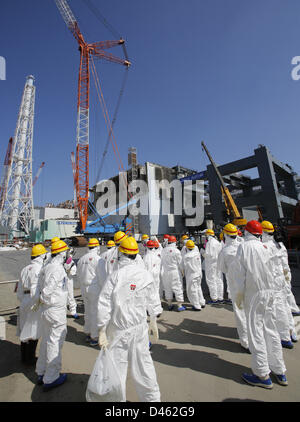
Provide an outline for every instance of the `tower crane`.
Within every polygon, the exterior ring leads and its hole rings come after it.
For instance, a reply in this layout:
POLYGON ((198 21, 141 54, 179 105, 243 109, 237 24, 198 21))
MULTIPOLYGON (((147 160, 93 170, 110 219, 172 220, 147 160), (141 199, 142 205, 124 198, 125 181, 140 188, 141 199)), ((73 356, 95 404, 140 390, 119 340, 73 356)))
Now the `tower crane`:
POLYGON ((68 28, 74 37, 78 44, 80 53, 80 64, 78 82, 77 107, 77 123, 76 146, 76 162, 75 177, 76 199, 79 216, 80 227, 83 232, 86 227, 88 215, 89 177, 89 114, 90 92, 90 64, 94 65, 94 58, 101 59, 120 64, 127 67, 131 65, 128 60, 124 60, 109 53, 105 50, 125 43, 123 39, 108 41, 102 41, 88 44, 80 30, 78 23, 66 0, 54 0, 68 28))

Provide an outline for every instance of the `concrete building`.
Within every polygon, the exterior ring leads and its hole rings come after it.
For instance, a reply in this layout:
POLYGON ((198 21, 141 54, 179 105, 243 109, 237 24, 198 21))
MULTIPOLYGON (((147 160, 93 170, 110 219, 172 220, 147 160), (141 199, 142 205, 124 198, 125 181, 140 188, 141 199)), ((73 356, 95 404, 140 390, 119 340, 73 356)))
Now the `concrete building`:
MULTIPOLYGON (((147 201, 149 211, 148 215, 138 215, 136 233, 146 233, 152 235, 161 235, 165 233, 174 233, 179 234, 185 232, 196 233, 206 228, 206 220, 213 220, 215 227, 223 225, 226 220, 227 214, 221 191, 221 185, 213 167, 210 163, 206 169, 199 172, 179 166, 169 167, 162 166, 158 164, 147 162, 140 166, 135 158, 134 178, 131 167, 125 174, 125 178, 121 179, 117 176, 111 178, 119 192, 121 182, 126 192, 126 184, 135 179, 147 181, 148 192, 141 192, 141 197, 147 201), (196 227, 187 224, 187 214, 183 211, 181 216, 174 213, 174 193, 165 191, 163 187, 158 188, 150 182, 166 180, 170 182, 179 179, 182 183, 186 180, 191 181, 191 203, 195 208, 196 200, 200 195, 204 204, 204 221, 196 227), (164 201, 168 202, 169 198, 171 205, 169 214, 163 213, 164 201), (195 189, 196 181, 203 181, 203 190, 199 193, 195 189)), ((226 164, 218 165, 219 170, 239 210, 247 220, 258 218, 260 211, 264 219, 277 223, 278 219, 291 216, 299 196, 300 186, 300 179, 290 166, 282 163, 272 155, 267 147, 260 145, 252 155, 226 164), (255 176, 246 175, 247 170, 251 170, 255 176)), ((93 188, 95 207, 101 195, 101 182, 93 188)), ((109 216, 108 223, 120 222, 120 216, 109 216)), ((116 206, 111 208, 124 207, 128 198, 124 197, 122 202, 117 202, 116 206)))

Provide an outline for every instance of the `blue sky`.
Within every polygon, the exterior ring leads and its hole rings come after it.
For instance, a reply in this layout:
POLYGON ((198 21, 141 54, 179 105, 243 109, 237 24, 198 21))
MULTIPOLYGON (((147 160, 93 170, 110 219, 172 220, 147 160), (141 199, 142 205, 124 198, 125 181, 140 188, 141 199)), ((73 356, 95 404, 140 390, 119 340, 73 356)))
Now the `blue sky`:
MULTIPOLYGON (((209 161, 200 147, 203 139, 216 162, 221 164, 250 155, 259 143, 268 146, 274 156, 300 173, 300 117, 300 81, 294 81, 291 76, 293 56, 300 56, 300 4, 298 0, 112 0, 91 0, 126 41, 128 54, 132 64, 114 132, 123 163, 127 167, 128 146, 137 147, 139 163, 150 161, 169 166, 179 164, 199 171, 204 169, 209 161)), ((33 154, 34 158, 33 171, 34 176, 43 160, 47 162, 34 189, 34 201, 38 206, 48 202, 56 203, 73 197, 73 184, 70 153, 75 150, 76 137, 76 104, 79 55, 76 43, 66 26, 53 0, 2 0, 0 4, 0 55, 6 59, 7 79, 0 82, 0 125, 1 169, 9 137, 13 136, 26 75, 35 75, 36 99, 33 154)), ((107 131, 100 107, 96 100, 94 85, 91 80, 90 185, 94 183, 107 139, 107 131)), ((91 42, 115 38, 96 18, 83 0, 68 0, 86 40, 91 42)), ((110 114, 113 114, 124 74, 123 66, 98 61, 97 69, 110 114)), ((117 174, 118 165, 110 145, 101 177, 107 178, 117 174)), ((118 47, 108 51, 123 58, 122 50, 118 47)))

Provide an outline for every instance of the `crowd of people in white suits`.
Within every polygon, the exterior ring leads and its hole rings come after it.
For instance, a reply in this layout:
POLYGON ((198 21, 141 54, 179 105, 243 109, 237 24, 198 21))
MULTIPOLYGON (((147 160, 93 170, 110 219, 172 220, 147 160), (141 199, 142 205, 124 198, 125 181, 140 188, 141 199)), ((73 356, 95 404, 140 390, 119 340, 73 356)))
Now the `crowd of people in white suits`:
POLYGON ((75 264, 71 247, 57 237, 52 239, 49 253, 41 243, 32 247, 30 264, 23 268, 16 293, 20 302, 18 321, 18 333, 21 343, 21 358, 23 362, 36 365, 37 382, 46 391, 63 384, 68 376, 62 372, 62 349, 67 331, 67 307, 75 319, 79 318, 74 297, 73 281, 75 276, 79 282, 84 306, 84 329, 87 344, 109 351, 118 368, 123 392, 123 399, 126 400, 126 387, 127 371, 129 365, 138 396, 141 401, 157 402, 161 400, 160 391, 150 350, 149 332, 157 342, 159 338, 157 319, 163 311, 163 303, 167 312, 174 310, 181 312, 188 310, 199 312, 207 305, 217 306, 225 303, 232 307, 241 348, 251 355, 251 373, 242 373, 242 378, 249 384, 265 388, 273 388, 271 373, 280 385, 288 386, 282 348, 293 348, 297 340, 294 319, 300 312, 291 289, 291 275, 286 248, 282 242, 276 240, 274 227, 271 222, 251 220, 246 224, 243 234, 235 225, 229 223, 224 226, 220 240, 210 228, 204 231, 205 241, 199 248, 193 237, 186 234, 179 239, 172 235, 164 235, 160 241, 154 236, 143 235, 140 245, 131 237, 120 231, 114 234, 114 239, 107 242, 105 252, 101 251, 99 240, 95 238, 89 239, 87 252, 75 264), (202 288, 204 275, 209 293, 209 301, 204 298, 202 288), (40 338, 39 356, 36 362, 35 356, 37 343, 40 338))

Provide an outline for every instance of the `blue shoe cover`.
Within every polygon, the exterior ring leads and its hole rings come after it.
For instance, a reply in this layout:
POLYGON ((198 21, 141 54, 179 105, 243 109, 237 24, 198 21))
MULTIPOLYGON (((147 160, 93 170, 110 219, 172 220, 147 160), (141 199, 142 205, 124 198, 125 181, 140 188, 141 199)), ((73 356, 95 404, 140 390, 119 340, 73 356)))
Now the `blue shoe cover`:
POLYGON ((182 306, 178 308, 177 311, 180 312, 186 310, 185 306, 182 306))
POLYGON ((280 385, 287 386, 288 384, 286 376, 283 374, 284 375, 280 375, 274 374, 276 378, 277 381, 280 385))
POLYGON ((300 316, 300 312, 292 312, 292 315, 295 316, 300 316))
POLYGON ((152 343, 150 342, 149 342, 149 349, 150 351, 152 347, 152 343))
POLYGON ((63 384, 66 380, 67 378, 67 374, 60 374, 60 376, 53 382, 49 384, 44 384, 43 389, 43 391, 47 391, 53 388, 63 384))
POLYGON ((298 339, 296 334, 294 333, 292 333, 291 337, 291 341, 294 342, 298 342, 298 339))
POLYGON ((78 314, 77 313, 71 316, 75 319, 79 319, 80 318, 78 314))
POLYGON ((219 303, 220 302, 216 301, 210 300, 212 301, 208 301, 207 304, 211 304, 214 305, 219 303))
POLYGON ((264 380, 260 379, 259 377, 253 374, 249 374, 245 373, 242 375, 242 379, 249 384, 255 386, 257 386, 269 389, 273 388, 273 384, 271 378, 269 377, 268 379, 264 380))
POLYGON ((291 349, 294 347, 291 341, 285 341, 281 340, 282 347, 286 348, 291 349))
POLYGON ((96 340, 91 340, 90 343, 91 346, 97 346, 98 345, 98 341, 96 340))

